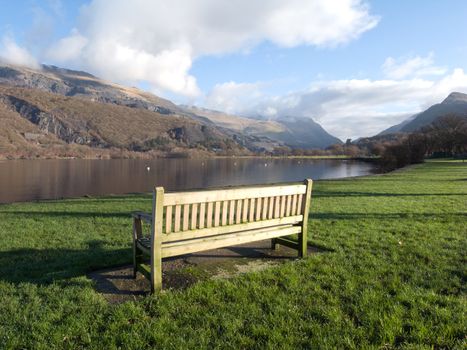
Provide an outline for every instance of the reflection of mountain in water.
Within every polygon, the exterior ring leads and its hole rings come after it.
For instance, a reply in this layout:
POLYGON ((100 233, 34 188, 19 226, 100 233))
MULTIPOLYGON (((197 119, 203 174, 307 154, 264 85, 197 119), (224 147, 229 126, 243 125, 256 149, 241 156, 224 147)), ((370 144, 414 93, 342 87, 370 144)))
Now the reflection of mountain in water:
POLYGON ((140 160, 45 160, 0 162, 0 202, 22 201, 91 195, 102 195, 141 192, 149 192, 156 186, 163 186, 170 191, 199 188, 294 181, 300 181, 306 178, 319 179, 355 176, 368 174, 372 169, 372 164, 341 160, 277 159, 212 159, 206 160, 184 159, 159 159, 150 161, 140 160), (146 170, 149 165, 150 171, 146 170))

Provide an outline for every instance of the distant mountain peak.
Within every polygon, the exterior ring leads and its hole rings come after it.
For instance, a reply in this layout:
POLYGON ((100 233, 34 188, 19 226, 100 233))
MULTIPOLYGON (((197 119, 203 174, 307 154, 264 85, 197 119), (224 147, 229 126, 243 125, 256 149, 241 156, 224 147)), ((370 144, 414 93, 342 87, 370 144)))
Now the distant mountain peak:
POLYGON ((467 94, 462 93, 458 92, 451 92, 442 102, 442 104, 464 103, 466 103, 467 101, 467 94))
POLYGON ((401 132, 411 132, 416 131, 427 125, 431 124, 433 122, 438 118, 447 115, 455 115, 467 117, 467 94, 459 92, 452 92, 440 103, 433 105, 426 110, 412 116, 405 120, 401 123, 393 126, 383 131, 379 135, 383 135, 401 132))

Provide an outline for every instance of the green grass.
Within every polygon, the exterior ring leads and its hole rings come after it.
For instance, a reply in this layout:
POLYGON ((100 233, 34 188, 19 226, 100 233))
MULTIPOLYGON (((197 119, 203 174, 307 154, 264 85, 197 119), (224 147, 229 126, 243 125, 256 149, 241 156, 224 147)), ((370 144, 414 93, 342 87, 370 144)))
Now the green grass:
POLYGON ((85 277, 86 272, 111 265, 127 264, 131 261, 129 212, 138 209, 150 210, 151 198, 145 195, 16 204, 0 206, 0 348, 69 349, 92 348, 96 349, 189 348, 373 348, 377 349, 404 348, 408 349, 465 348, 466 330, 467 164, 460 162, 431 162, 382 176, 315 182, 309 230, 310 243, 327 249, 323 253, 231 279, 202 281, 183 291, 171 291, 118 305, 110 305, 93 289, 92 282, 85 277))

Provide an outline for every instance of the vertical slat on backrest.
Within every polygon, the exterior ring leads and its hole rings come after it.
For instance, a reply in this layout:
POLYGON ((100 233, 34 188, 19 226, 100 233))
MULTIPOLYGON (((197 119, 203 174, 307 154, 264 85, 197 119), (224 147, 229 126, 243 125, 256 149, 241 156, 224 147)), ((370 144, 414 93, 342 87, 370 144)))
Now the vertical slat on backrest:
POLYGON ((290 216, 291 211, 292 197, 293 196, 289 195, 287 197, 286 207, 286 211, 285 216, 290 216))
POLYGON ((215 227, 219 226, 220 220, 220 214, 221 202, 215 202, 214 220, 214 225, 215 227))
POLYGON ((272 219, 274 216, 274 204, 275 198, 273 197, 269 197, 269 202, 268 215, 268 219, 272 219))
POLYGON ((196 203, 194 204, 192 204, 191 219, 191 228, 192 230, 197 228, 197 220, 198 208, 198 204, 196 203))
POLYGON ((222 204, 222 218, 221 225, 223 226, 227 225, 228 210, 228 206, 229 202, 227 201, 223 201, 222 204))
POLYGON ((205 215, 206 203, 200 203, 199 214, 199 228, 201 229, 205 227, 205 215))
POLYGON ((262 198, 257 198, 256 201, 256 208, 255 217, 255 221, 257 221, 261 220, 261 216, 262 202, 262 198))
POLYGON ((250 201, 248 217, 248 221, 250 222, 252 222, 254 221, 255 205, 255 198, 251 198, 250 201))
POLYGON ((172 232, 172 206, 167 206, 166 209, 165 226, 165 232, 168 233, 172 232))
POLYGON ((190 206, 189 204, 185 204, 183 207, 183 219, 182 230, 185 231, 189 229, 189 222, 190 206))
POLYGON ((236 210, 235 219, 235 223, 238 224, 242 222, 242 211, 243 205, 242 207, 243 200, 237 200, 236 203, 236 210))
POLYGON ((212 227, 213 211, 213 202, 209 202, 207 205, 206 223, 206 227, 208 228, 212 227))
POLYGON ((296 215, 298 215, 302 214, 302 211, 303 207, 302 209, 303 194, 302 194, 298 195, 298 197, 297 210, 296 215))
POLYGON ((280 217, 284 217, 285 213, 286 205, 286 196, 281 196, 280 213, 280 217))
POLYGON ((174 229, 174 232, 178 232, 180 231, 181 213, 181 205, 176 205, 175 208, 174 229))
POLYGON ((248 217, 249 201, 248 199, 244 199, 242 204, 243 208, 242 218, 242 222, 246 222, 248 221, 248 217))
POLYGON ((264 197, 266 198, 263 198, 263 203, 261 215, 261 219, 263 220, 267 219, 268 203, 268 197, 264 197))
POLYGON ((280 208, 281 198, 280 196, 276 196, 275 199, 274 216, 274 218, 279 218, 280 214, 280 208))
POLYGON ((297 196, 296 194, 292 196, 292 204, 291 215, 296 215, 297 200, 297 196))
POLYGON ((231 200, 229 206, 229 222, 228 220, 229 225, 230 225, 234 224, 235 206, 235 201, 233 200, 231 200))

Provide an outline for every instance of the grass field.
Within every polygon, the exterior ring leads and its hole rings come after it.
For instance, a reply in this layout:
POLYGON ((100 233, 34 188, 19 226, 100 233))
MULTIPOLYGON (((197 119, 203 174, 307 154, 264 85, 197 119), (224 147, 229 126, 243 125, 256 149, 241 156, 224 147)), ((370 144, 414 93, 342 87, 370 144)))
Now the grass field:
POLYGON ((459 162, 431 162, 389 174, 344 180, 316 181, 313 194, 309 230, 310 243, 322 248, 324 252, 264 270, 225 280, 202 281, 185 290, 171 291, 118 305, 110 305, 93 289, 92 282, 84 275, 90 271, 108 266, 127 264, 131 261, 129 211, 150 208, 151 200, 148 195, 81 199, 0 206, 0 348, 69 349, 92 348, 97 349, 200 348, 321 348, 430 349, 435 348, 466 349, 467 164, 459 162))

